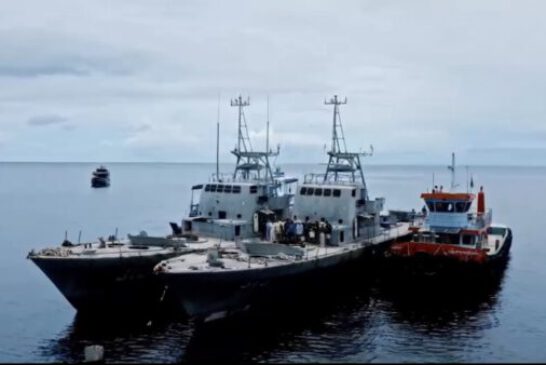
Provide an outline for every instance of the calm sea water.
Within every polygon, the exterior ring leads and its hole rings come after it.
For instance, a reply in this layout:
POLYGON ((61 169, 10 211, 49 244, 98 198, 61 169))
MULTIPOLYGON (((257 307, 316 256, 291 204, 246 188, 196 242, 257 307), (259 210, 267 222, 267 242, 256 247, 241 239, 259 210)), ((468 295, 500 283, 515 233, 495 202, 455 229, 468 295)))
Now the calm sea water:
MULTIPOLYGON (((71 241, 76 241, 80 229, 84 241, 111 234, 118 228, 120 236, 145 230, 150 234, 169 234, 168 221, 178 221, 188 213, 191 185, 207 181, 215 164, 107 164, 111 172, 112 186, 106 189, 90 189, 90 174, 97 165, 85 163, 64 164, 2 163, 0 169, 0 362, 37 362, 82 361, 84 347, 89 344, 104 344, 107 362, 170 362, 198 360, 292 362, 329 362, 440 361, 453 362, 546 361, 546 240, 543 226, 546 222, 546 167, 474 167, 470 169, 476 183, 485 186, 487 204, 492 207, 494 220, 512 226, 514 236, 510 261, 498 284, 478 291, 461 288, 394 287, 352 278, 350 291, 327 293, 310 303, 279 313, 259 313, 253 319, 199 328, 185 320, 155 320, 147 327, 148 317, 119 320, 80 319, 69 304, 40 270, 24 257, 31 249, 61 243, 67 230, 71 241)), ((388 209, 421 209, 419 194, 430 186, 433 172, 437 183, 449 184, 446 166, 371 166, 366 168, 367 180, 371 196, 386 196, 388 209)), ((285 172, 299 177, 303 172, 320 171, 323 167, 316 165, 286 165, 285 172)), ((458 176, 464 190, 466 171, 462 167, 458 176)))

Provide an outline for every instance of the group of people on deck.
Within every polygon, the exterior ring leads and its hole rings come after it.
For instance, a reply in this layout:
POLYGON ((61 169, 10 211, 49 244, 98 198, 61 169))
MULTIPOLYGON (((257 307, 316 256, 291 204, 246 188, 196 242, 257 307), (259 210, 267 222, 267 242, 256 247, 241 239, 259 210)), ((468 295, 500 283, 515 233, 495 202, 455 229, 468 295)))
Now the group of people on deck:
POLYGON ((265 228, 265 235, 264 239, 269 242, 300 244, 305 241, 313 243, 327 244, 330 239, 332 228, 331 224, 324 218, 321 218, 320 221, 315 221, 311 222, 307 217, 304 223, 295 216, 294 215, 293 219, 287 218, 283 220, 273 222, 271 219, 267 221, 265 228))

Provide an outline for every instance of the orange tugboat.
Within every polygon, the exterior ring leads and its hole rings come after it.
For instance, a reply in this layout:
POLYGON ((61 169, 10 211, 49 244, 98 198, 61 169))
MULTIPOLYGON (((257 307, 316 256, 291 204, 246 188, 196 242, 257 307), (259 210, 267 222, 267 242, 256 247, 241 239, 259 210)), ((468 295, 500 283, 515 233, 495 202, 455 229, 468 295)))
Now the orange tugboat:
POLYGON ((477 194, 477 209, 473 212, 471 208, 476 195, 470 192, 464 193, 454 191, 455 157, 452 153, 452 164, 448 167, 452 172, 451 191, 445 192, 435 186, 431 192, 421 194, 421 198, 426 202, 426 216, 422 225, 409 227, 413 234, 411 241, 395 243, 389 249, 386 254, 390 261, 394 263, 396 267, 407 269, 414 273, 436 274, 442 271, 453 272, 461 274, 470 269, 491 267, 492 264, 505 262, 508 257, 512 239, 512 233, 510 228, 504 225, 492 224, 492 209, 486 211, 485 204, 485 194, 482 186, 477 194))

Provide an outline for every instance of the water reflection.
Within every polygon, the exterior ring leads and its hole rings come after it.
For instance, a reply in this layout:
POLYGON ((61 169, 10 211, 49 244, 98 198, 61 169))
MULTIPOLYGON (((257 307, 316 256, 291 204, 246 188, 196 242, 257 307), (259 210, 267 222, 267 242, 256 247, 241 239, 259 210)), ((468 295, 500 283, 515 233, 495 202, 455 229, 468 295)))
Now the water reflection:
POLYGON ((466 360, 461 353, 477 351, 483 331, 497 325, 495 315, 505 271, 504 267, 494 279, 486 282, 398 282, 377 277, 367 280, 360 276, 347 280, 325 282, 307 289, 283 293, 283 300, 264 302, 257 308, 237 317, 203 325, 169 315, 155 316, 150 327, 150 317, 145 315, 126 318, 105 317, 95 318, 76 316, 72 324, 56 339, 46 342, 39 350, 44 358, 64 362, 78 362, 83 360, 83 349, 88 344, 104 345, 106 361, 138 362, 217 362, 279 361, 283 362, 336 361, 362 362, 377 361, 404 361, 415 356, 414 360, 466 360))
POLYGON ((465 320, 470 320, 480 312, 493 309, 498 300, 498 295, 501 289, 509 262, 497 266, 494 270, 486 272, 480 277, 465 276, 456 274, 448 277, 433 277, 416 279, 387 276, 380 276, 375 286, 374 295, 384 301, 391 309, 390 313, 395 321, 405 321, 429 323, 435 326, 441 326, 459 323, 463 324, 465 320))
POLYGON ((86 316, 76 315, 72 323, 57 339, 46 342, 40 349, 43 356, 58 362, 83 362, 83 355, 85 346, 95 344, 105 346, 105 361, 138 362, 171 362, 180 356, 180 339, 187 341, 193 331, 186 321, 159 316, 150 322, 150 316, 144 314, 140 315, 116 317, 115 315, 105 316, 86 316))

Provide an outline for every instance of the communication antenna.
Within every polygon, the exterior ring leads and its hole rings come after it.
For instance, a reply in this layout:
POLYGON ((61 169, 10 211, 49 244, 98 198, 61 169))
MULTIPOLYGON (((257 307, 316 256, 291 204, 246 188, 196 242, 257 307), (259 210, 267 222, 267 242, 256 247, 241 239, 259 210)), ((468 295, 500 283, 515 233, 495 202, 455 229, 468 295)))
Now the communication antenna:
POLYGON ((243 145, 244 153, 252 149, 248 135, 248 130, 244 113, 243 108, 250 105, 250 102, 248 96, 246 100, 243 100, 240 94, 239 97, 235 99, 231 100, 231 106, 238 107, 238 142, 237 147, 238 151, 242 151, 240 146, 243 145))
MULTIPOLYGON (((368 199, 368 195, 360 158, 362 156, 369 156, 372 152, 368 153, 358 152, 349 152, 347 149, 339 110, 339 106, 347 103, 347 98, 340 100, 336 94, 331 99, 323 101, 325 105, 333 105, 332 138, 332 143, 331 150, 327 152, 329 156, 328 164, 324 176, 324 182, 329 180, 336 181, 347 179, 352 182, 356 182, 357 176, 359 177, 363 186, 365 199, 368 199)), ((373 151, 373 147, 369 148, 373 151)))
POLYGON ((469 192, 469 186, 468 171, 469 167, 468 169, 468 165, 465 166, 466 172, 466 188, 468 194, 469 192))
POLYGON ((220 179, 219 174, 219 147, 220 127, 220 92, 218 95, 217 115, 217 134, 216 163, 216 175, 218 180, 220 179))
POLYGON ((335 96, 328 101, 324 101, 324 105, 334 105, 333 116, 333 123, 332 144, 331 153, 346 152, 347 150, 339 111, 339 105, 347 104, 347 98, 345 97, 343 101, 338 99, 338 95, 333 95, 335 96), (342 142, 344 148, 342 152, 341 148, 341 142, 342 142), (339 134, 337 133, 339 128, 339 134))
POLYGON ((269 95, 267 95, 267 117, 266 136, 266 152, 269 152, 269 129, 270 121, 269 102, 269 95))
POLYGON ((451 172, 451 191, 454 191, 454 189, 457 185, 455 183, 455 154, 456 153, 452 152, 452 161, 450 166, 448 166, 448 168, 451 172))

